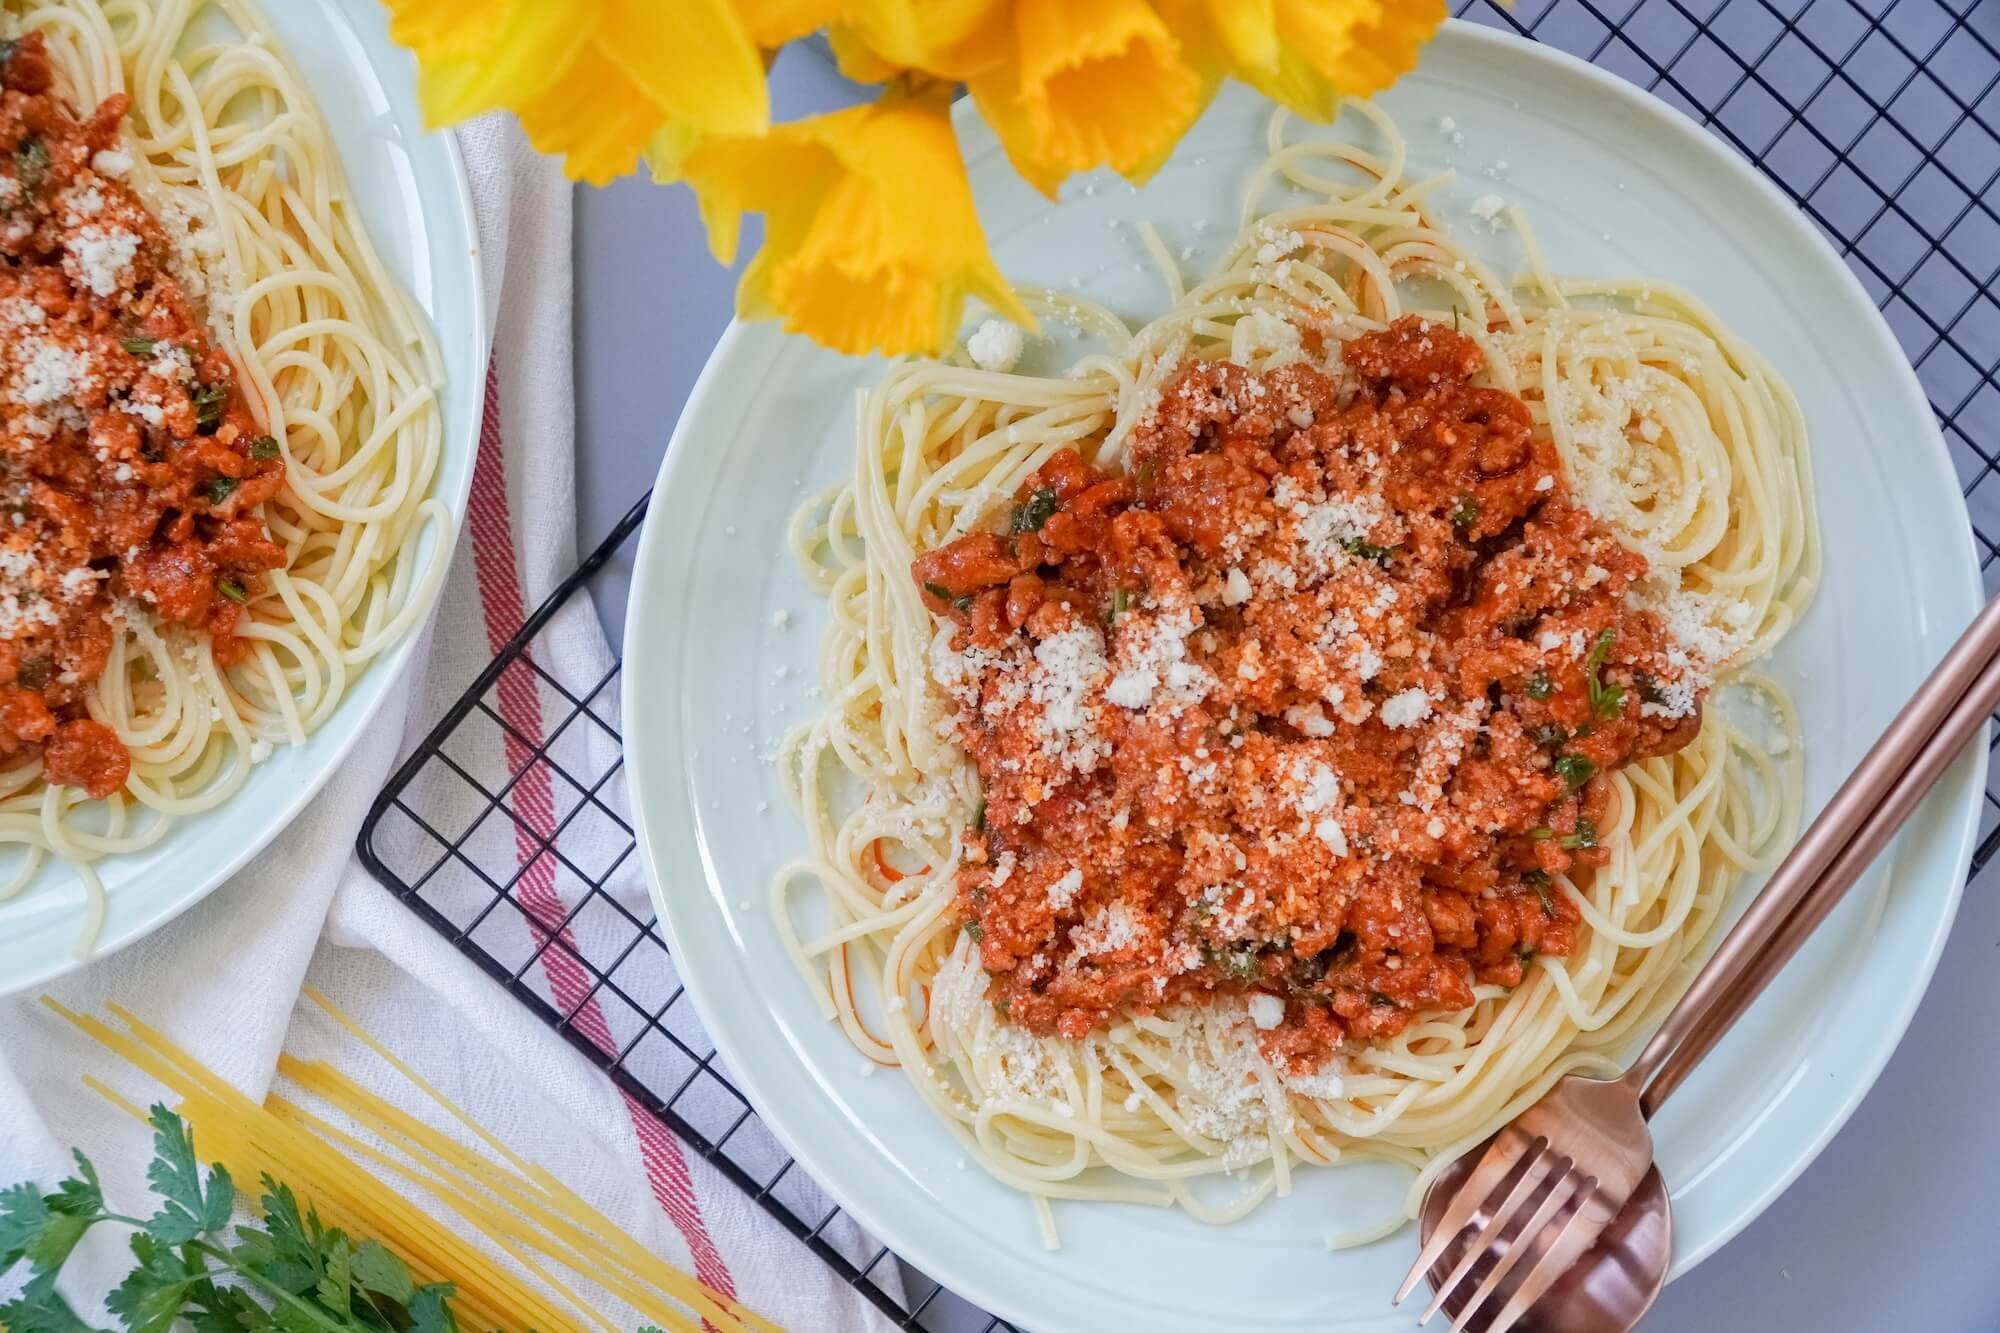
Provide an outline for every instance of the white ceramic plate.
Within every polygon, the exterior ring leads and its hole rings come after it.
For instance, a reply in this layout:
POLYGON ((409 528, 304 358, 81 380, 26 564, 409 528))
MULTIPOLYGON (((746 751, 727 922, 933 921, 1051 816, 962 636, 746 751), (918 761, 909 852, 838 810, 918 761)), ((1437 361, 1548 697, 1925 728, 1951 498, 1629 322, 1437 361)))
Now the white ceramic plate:
MULTIPOLYGON (((804 846, 765 754, 806 711, 822 609, 783 554, 782 532, 801 491, 842 475, 851 452, 852 393, 880 373, 757 325, 725 334, 673 435, 638 557, 626 638, 624 737, 642 847, 681 973, 729 1069, 782 1140, 838 1200, 904 1258, 974 1301, 1036 1330, 1404 1329, 1414 1321, 1386 1304, 1416 1245, 1411 1229, 1364 1249, 1330 1255, 1323 1239, 1393 1209, 1407 1176, 1378 1165, 1301 1172, 1296 1192, 1223 1229, 1141 1206, 1057 1205, 1063 1248, 1043 1252, 1026 1201, 962 1161, 956 1143, 900 1078, 861 1076, 859 1057, 817 1010, 776 940, 764 901, 773 869, 804 846)), ((1743 162, 1664 105, 1574 59, 1481 29, 1453 25, 1429 47, 1420 69, 1382 100, 1410 137, 1414 176, 1455 165, 1462 179, 1444 198, 1460 231, 1506 269, 1520 267, 1513 234, 1472 233, 1466 206, 1488 192, 1525 206, 1556 269, 1583 275, 1636 270, 1690 287, 1777 363, 1806 407, 1827 550, 1824 592, 1769 667, 1793 689, 1804 714, 1809 809, 1817 809, 1977 607, 1980 590, 1959 489, 1919 386, 1865 293, 1804 219, 1743 162), (1439 132, 1449 115, 1463 142, 1439 132)), ((1742 1228, 1805 1167, 1861 1099, 1911 1018, 1953 916, 1973 835, 1986 759, 1983 745, 1957 766, 1886 860, 1663 1112, 1654 1129, 1676 1209, 1676 1271, 1685 1271, 1742 1228)), ((1266 105, 1232 87, 1144 190, 1103 179, 1074 186, 1055 211, 1011 176, 993 138, 968 115, 960 121, 983 216, 1003 270, 1020 279, 1082 288, 1131 316, 1156 314, 1165 296, 1124 221, 1151 219, 1201 266, 1234 230, 1241 183, 1262 154, 1266 105)))
MULTIPOLYGON (((330 125, 354 195, 384 261, 428 315, 442 346, 447 382, 443 400, 445 451, 433 493, 449 507, 454 531, 463 517, 473 466, 489 333, 478 264, 478 235, 464 167, 450 135, 425 132, 415 97, 415 62, 386 36, 386 12, 376 0, 262 0, 260 5, 330 125)), ((97 863, 108 894, 107 916, 93 960, 141 938, 201 899, 270 842, 327 782, 403 675, 417 635, 411 634, 363 672, 327 723, 302 746, 279 749, 257 767, 242 791, 218 809, 180 821, 161 842, 146 851, 97 863)), ((34 884, 0 907, 0 994, 31 987, 80 965, 73 951, 84 923, 84 894, 73 873, 58 863, 44 868, 34 884)), ((447 558, 437 531, 422 537, 425 559, 447 558)))

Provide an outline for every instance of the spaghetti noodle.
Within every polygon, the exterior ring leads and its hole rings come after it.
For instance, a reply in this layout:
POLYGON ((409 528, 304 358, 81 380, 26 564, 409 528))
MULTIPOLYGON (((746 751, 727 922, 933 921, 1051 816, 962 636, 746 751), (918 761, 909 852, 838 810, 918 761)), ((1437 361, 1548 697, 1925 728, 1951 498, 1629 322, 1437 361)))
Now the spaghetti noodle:
MULTIPOLYGON (((853 476, 799 512, 792 548, 831 606, 819 669, 825 712, 790 736, 779 767, 805 820, 812 854, 779 872, 773 917, 825 1009, 872 1062, 900 1067, 985 1169, 1033 1196, 1051 1244, 1050 1199, 1111 1199, 1171 1205, 1223 1222, 1288 1189, 1296 1166, 1381 1157, 1416 1167, 1412 1207, 1436 1162, 1485 1136, 1569 1071, 1602 1071, 1674 1001, 1742 875, 1772 862, 1795 831, 1801 801, 1796 719, 1781 687, 1746 668, 1784 635, 1814 593, 1819 559, 1802 419, 1771 366, 1688 295, 1656 281, 1560 279, 1547 268, 1518 214, 1529 272, 1506 282, 1447 232, 1427 200, 1449 177, 1410 181, 1396 126, 1372 105, 1352 104, 1371 142, 1286 141, 1277 118, 1234 244, 1216 271, 1137 332, 1097 305, 1042 293, 1041 304, 1109 344, 1053 379, 933 363, 899 364, 859 406, 853 476), (1560 659, 1584 715, 1523 771, 1541 797, 1468 881, 1423 890, 1482 921, 1535 885, 1550 938, 1510 959, 1467 949, 1429 1002, 1332 990, 1334 1051, 1288 1060, 1278 1039, 1318 1023, 1300 1004, 1357 969, 1348 932, 1305 980, 1277 973, 1289 952, 1189 952, 1154 1004, 1122 996, 1107 1016, 1072 995, 1060 1016, 1007 1009, 1058 989, 1042 954, 1018 965, 978 906, 1014 868, 990 863, 982 773, 1048 756, 969 755, 959 743, 1017 666, 966 646, 977 617, 1034 613, 1032 582, 974 609, 1007 568, 953 584, 943 559, 992 550, 1025 565, 1042 559, 1039 528, 1101 476, 1109 504, 1171 509, 1152 471, 1171 402, 1205 376, 1218 429, 1241 431, 1251 409, 1230 398, 1308 382, 1400 406, 1447 376, 1370 390, 1365 366, 1384 338, 1465 349, 1478 386, 1521 413, 1529 450, 1551 466, 1488 531, 1476 502, 1452 511, 1462 578, 1486 577, 1521 539, 1518 515, 1616 545, 1577 585, 1617 588, 1596 598, 1605 630, 1524 637, 1511 647, 1560 659), (1594 764, 1582 752, 1650 719, 1663 726, 1594 764), (1653 634, 1657 678, 1621 640, 1653 634), (1259 211, 1273 186, 1298 201, 1259 211), (1227 1198, 1199 1182, 1228 1173, 1227 1198)), ((1072 714, 1148 703, 1191 649, 1158 650, 1135 676, 1123 629, 1075 631, 1109 655, 1078 663, 1038 649, 1003 706, 1072 714)), ((1360 696, 1350 676, 1275 728, 1297 746, 1368 720, 1378 736, 1429 717, 1443 685, 1360 696)), ((1328 581, 1378 588, 1394 553, 1377 542, 1401 520, 1336 494, 1312 514, 1344 548, 1328 581)), ((1124 960, 1140 930, 1114 910, 1073 924, 1077 880, 1048 885, 1058 945, 1124 960)), ((1461 810, 1405 790, 1424 813, 1407 824, 1395 807, 1317 826, 1339 860, 1353 829, 1411 828, 1433 851, 1461 810)), ((1218 577, 1195 602, 1224 618, 1291 571, 1218 577)), ((1173 905, 1214 939, 1209 913, 1270 908, 1241 883, 1209 901, 1173 905)), ((1554 686, 1521 668, 1506 678, 1531 721, 1554 686)), ((1097 751, 1059 755, 1071 770, 1114 764, 1111 742, 1085 738, 1097 751)), ((1061 821, 1054 804, 1006 810, 1008 822, 1061 821)), ((1499 711, 1464 734, 1501 748, 1499 711)), ((1390 942, 1378 979, 1420 960, 1390 942)), ((1277 433, 1312 425, 1313 410, 1297 403, 1277 433)), ((1313 809, 1340 816, 1338 780, 1313 809)), ((1111 621, 1128 611, 1122 587, 1100 613, 1111 621)), ((1222 725, 1202 744, 1241 747, 1222 725)), ((1155 626, 1170 607, 1134 601, 1155 626)), ((1202 669, 1234 659, 1209 645, 1202 669)))
MULTIPOLYGON (((0 840, 26 850, 0 886, 0 900, 25 890, 50 856, 76 867, 90 898, 84 953, 102 921, 104 895, 92 862, 155 844, 177 820, 227 802, 274 746, 300 743, 328 719, 358 672, 412 629, 444 575, 450 532, 446 508, 430 494, 441 461, 440 354, 422 317, 367 240, 324 121, 263 19, 243 0, 11 0, 0 12, 7 40, 54 70, 53 94, 92 137, 49 166, 48 129, 21 128, 6 188, 44 212, 42 229, 10 231, 8 242, 32 251, 51 227, 62 226, 59 276, 5 310, 14 347, 36 353, 7 371, 9 463, 31 478, 13 517, 93 506, 132 541, 71 540, 79 626, 106 640, 84 668, 53 677, 30 640, 10 632, 9 708, 0 779, 0 840), (93 769, 41 742, 51 706, 58 740, 68 727, 96 744, 93 769), (75 440, 80 466, 63 470, 36 452, 75 440)), ((9 578, 57 557, 50 548, 12 553, 9 578)), ((53 665, 65 668, 76 626, 65 622, 53 665)))

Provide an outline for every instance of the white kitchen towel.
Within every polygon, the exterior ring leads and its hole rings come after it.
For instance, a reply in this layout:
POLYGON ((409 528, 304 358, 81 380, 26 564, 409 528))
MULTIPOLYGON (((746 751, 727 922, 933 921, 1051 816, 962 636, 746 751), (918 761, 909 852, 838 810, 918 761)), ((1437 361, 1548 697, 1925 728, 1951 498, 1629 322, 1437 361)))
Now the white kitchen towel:
MULTIPOLYGON (((499 312, 469 512, 437 614, 407 680, 326 790, 272 846, 205 901, 149 938, 48 988, 66 1006, 99 1014, 112 1001, 138 1011, 240 1089, 260 1097, 271 1085, 281 1049, 331 1055, 378 1091, 394 1085, 299 999, 302 985, 315 985, 389 1043, 501 1137, 547 1167, 670 1261, 789 1328, 837 1330, 886 1327, 874 1308, 503 989, 367 876, 352 849, 366 810, 396 764, 575 563, 570 188, 555 168, 532 152, 510 120, 491 116, 460 131, 478 213, 488 307, 499 312)), ((146 1213, 147 1132, 79 1082, 90 1071, 141 1099, 158 1092, 27 996, 0 1002, 0 1185, 26 1179, 52 1187, 78 1147, 96 1162, 115 1208, 146 1213)), ((575 918, 577 874, 545 846, 582 794, 538 763, 508 792, 508 811, 471 830, 468 848, 511 854, 532 920, 511 908, 484 923, 483 944, 524 958, 521 983, 558 1006, 588 1041, 622 1047, 643 1035, 644 1017, 610 991, 598 996, 567 948, 589 959, 637 931, 631 921, 575 918)), ((608 733, 588 724, 542 734, 575 710, 551 682, 577 695, 605 680, 614 659, 587 600, 577 599, 538 642, 537 667, 508 673, 452 758, 491 791, 542 748, 597 773, 616 755, 608 733)), ((132 1260, 108 1226, 73 1260, 62 1287, 87 1318, 132 1260)), ((612 879, 618 901, 644 922, 644 890, 629 859, 612 879)), ((618 973, 623 994, 660 994, 674 978, 639 974, 618 973)), ((869 1243, 842 1218, 826 1237, 844 1252, 867 1256, 869 1243)), ((592 837, 572 819, 564 856, 588 858, 592 837)), ((596 714, 616 726, 614 689, 591 701, 596 714)), ((622 798, 615 778, 597 794, 613 809, 622 798)), ((711 1089, 709 1114, 740 1110, 711 1089)), ((623 832, 607 824, 601 846, 620 845, 623 832)), ((0 1282, 0 1297, 19 1286, 20 1270, 0 1282)))

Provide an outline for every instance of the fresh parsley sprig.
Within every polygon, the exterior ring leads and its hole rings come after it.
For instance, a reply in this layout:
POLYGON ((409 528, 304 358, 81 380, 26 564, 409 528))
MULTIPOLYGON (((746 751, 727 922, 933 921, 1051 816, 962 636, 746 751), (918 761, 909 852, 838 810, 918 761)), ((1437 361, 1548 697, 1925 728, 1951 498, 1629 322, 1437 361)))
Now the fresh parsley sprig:
POLYGON ((76 1152, 78 1172, 47 1195, 25 1182, 0 1191, 0 1275, 26 1261, 31 1276, 17 1298, 0 1307, 0 1324, 14 1333, 96 1333, 56 1291, 56 1277, 85 1233, 102 1222, 136 1227, 129 1244, 137 1264, 105 1301, 127 1333, 165 1333, 183 1319, 198 1333, 345 1333, 368 1329, 386 1333, 456 1333, 451 1283, 418 1284, 405 1263, 372 1238, 356 1242, 300 1204, 288 1187, 263 1176, 262 1226, 237 1226, 233 1245, 224 1236, 234 1207, 235 1185, 220 1163, 201 1170, 188 1126, 163 1105, 151 1108, 155 1150, 147 1177, 162 1204, 149 1219, 130 1217, 109 1210, 90 1160, 76 1152))

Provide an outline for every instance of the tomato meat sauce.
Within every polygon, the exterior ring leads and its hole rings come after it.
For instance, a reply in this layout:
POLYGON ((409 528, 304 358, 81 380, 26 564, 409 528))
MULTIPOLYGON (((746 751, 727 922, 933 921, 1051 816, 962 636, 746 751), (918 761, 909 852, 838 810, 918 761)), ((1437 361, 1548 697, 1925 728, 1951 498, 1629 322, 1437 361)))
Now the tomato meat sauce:
POLYGON ((262 429, 238 387, 233 365, 208 338, 196 303, 169 269, 170 237, 125 180, 133 164, 117 145, 127 99, 113 96, 80 121, 60 101, 41 35, 30 34, 0 48, 0 324, 0 757, 38 749, 47 778, 102 799, 125 785, 130 757, 112 729, 89 715, 87 695, 107 664, 117 624, 135 612, 209 636, 217 663, 231 665, 247 648, 234 632, 257 577, 286 563, 256 510, 285 483, 280 448, 262 429))
POLYGON ((1531 958, 1575 949, 1580 918, 1554 879, 1602 865, 1609 770, 1685 746, 1698 731, 1703 690, 1657 613, 1627 603, 1647 564, 1573 500, 1557 455, 1517 396, 1475 382, 1485 365, 1473 340, 1413 317, 1340 345, 1327 372, 1301 363, 1262 373, 1219 361, 1187 364, 1133 434, 1122 474, 1099 471, 1063 450, 1026 480, 1004 525, 919 556, 912 571, 929 607, 953 623, 934 655, 934 677, 955 699, 955 734, 982 777, 985 804, 965 840, 955 902, 1006 1019, 1035 1033, 1078 1039, 1125 1013, 1222 997, 1245 998, 1267 1059, 1294 1073, 1320 1067, 1341 1043, 1391 1037, 1420 1013, 1469 1007, 1475 984, 1518 985, 1531 958))

